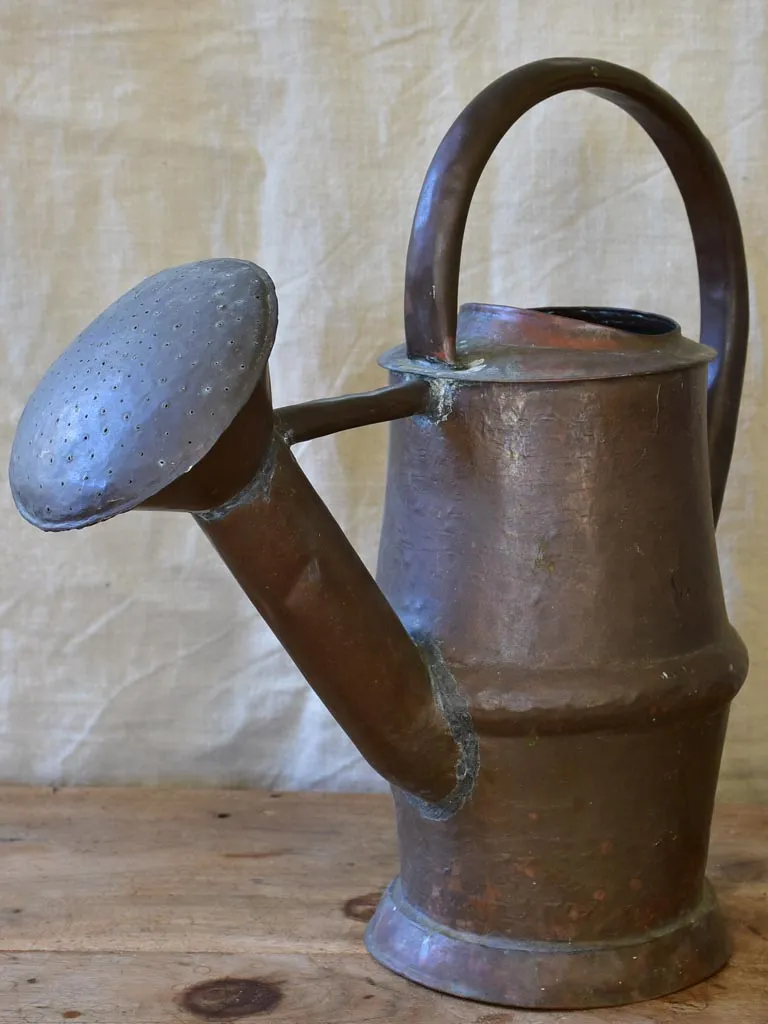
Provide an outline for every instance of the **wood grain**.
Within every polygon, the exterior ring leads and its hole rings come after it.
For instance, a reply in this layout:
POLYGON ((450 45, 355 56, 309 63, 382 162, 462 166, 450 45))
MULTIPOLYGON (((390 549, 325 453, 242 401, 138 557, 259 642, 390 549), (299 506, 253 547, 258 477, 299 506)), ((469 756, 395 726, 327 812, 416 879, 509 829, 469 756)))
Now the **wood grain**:
POLYGON ((619 1010, 544 1014, 505 1010, 443 997, 411 984, 378 967, 364 951, 361 935, 377 895, 397 868, 389 798, 375 796, 184 790, 39 790, 6 787, 0 796, 0 1022, 39 1024, 77 1019, 82 1024, 143 1024, 203 1020, 267 1020, 330 1024, 467 1022, 471 1024, 699 1024, 768 1024, 768 808, 722 806, 717 813, 710 869, 731 923, 736 950, 731 965, 709 982, 665 1000, 619 1010))

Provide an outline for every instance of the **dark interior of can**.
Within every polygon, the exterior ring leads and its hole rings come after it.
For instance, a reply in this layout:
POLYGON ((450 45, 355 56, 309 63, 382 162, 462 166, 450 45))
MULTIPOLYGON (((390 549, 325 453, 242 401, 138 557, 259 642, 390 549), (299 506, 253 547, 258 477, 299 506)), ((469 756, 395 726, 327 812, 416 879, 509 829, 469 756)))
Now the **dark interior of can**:
POLYGON ((666 316, 627 309, 594 307, 537 307, 537 311, 583 321, 610 328, 641 335, 662 335, 678 331, 680 326, 674 321, 666 316))

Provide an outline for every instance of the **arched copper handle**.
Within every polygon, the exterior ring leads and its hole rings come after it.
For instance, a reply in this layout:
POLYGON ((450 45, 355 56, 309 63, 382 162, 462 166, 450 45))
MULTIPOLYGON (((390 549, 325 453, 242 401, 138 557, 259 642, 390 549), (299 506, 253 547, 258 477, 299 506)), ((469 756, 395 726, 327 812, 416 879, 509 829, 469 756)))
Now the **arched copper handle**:
POLYGON ((620 66, 598 60, 559 58, 533 62, 496 79, 469 104, 447 132, 429 167, 416 208, 408 251, 405 291, 405 327, 408 356, 454 363, 456 359, 457 296, 462 241, 470 203, 479 177, 501 138, 520 117, 540 101, 566 91, 586 89, 624 109, 646 130, 664 157, 682 194, 691 227, 698 265, 701 319, 700 340, 718 351, 711 368, 708 407, 708 440, 714 513, 717 521, 723 497, 734 443, 746 355, 748 328, 748 283, 741 228, 730 187, 713 148, 684 108, 671 96, 643 76, 620 66))

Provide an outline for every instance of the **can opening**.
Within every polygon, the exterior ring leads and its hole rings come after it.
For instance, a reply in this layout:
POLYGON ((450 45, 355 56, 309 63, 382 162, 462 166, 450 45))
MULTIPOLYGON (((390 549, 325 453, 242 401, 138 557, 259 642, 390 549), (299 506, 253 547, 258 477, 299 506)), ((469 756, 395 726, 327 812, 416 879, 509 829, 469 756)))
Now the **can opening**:
POLYGON ((679 331, 679 324, 666 316, 627 309, 617 308, 585 307, 536 307, 536 311, 582 321, 640 335, 662 335, 679 331))

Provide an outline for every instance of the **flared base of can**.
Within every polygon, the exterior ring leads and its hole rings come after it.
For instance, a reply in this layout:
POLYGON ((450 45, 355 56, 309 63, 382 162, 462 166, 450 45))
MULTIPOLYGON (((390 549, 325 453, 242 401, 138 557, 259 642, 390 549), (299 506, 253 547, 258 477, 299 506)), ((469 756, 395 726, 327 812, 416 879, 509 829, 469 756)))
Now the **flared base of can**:
POLYGON ((545 1009, 583 1009, 622 1005, 656 998, 689 987, 711 976, 728 961, 730 948, 723 917, 708 883, 701 903, 692 913, 661 930, 636 937, 587 945, 562 942, 528 942, 451 930, 429 918, 406 902, 397 879, 388 889, 366 931, 366 945, 373 958, 392 971, 426 987, 458 997, 502 1006, 545 1009))

